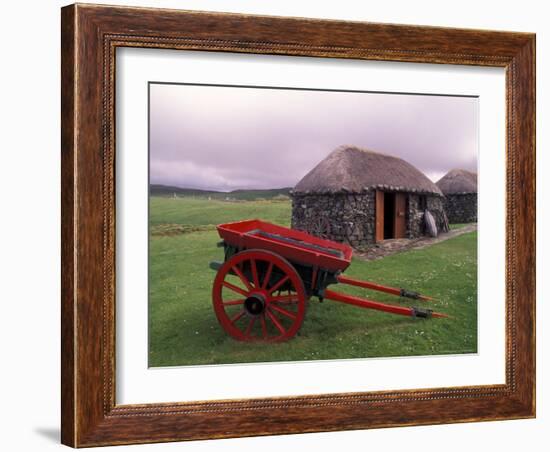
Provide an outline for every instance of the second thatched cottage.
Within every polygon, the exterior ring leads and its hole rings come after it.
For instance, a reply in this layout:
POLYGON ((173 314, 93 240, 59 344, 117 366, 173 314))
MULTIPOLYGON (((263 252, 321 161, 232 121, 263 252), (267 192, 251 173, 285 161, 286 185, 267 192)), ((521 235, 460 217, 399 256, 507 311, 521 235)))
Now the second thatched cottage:
POLYGON ((453 169, 440 179, 436 184, 444 194, 444 206, 450 223, 464 223, 477 222, 477 174, 472 172, 461 169, 453 169))
POLYGON ((424 234, 424 213, 427 209, 434 217, 438 230, 445 229, 447 222, 443 206, 443 198, 441 190, 415 167, 399 158, 351 146, 342 146, 332 152, 299 181, 292 191, 292 227, 332 240, 349 243, 353 246, 363 246, 387 239, 396 238, 415 238, 424 234))

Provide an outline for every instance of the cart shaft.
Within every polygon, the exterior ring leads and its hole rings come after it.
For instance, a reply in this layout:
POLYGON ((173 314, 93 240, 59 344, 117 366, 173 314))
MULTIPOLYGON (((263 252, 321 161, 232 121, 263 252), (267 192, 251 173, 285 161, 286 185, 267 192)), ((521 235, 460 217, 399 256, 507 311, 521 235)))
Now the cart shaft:
POLYGON ((346 276, 342 275, 338 275, 337 279, 339 283, 350 285, 373 290, 409 298, 413 299, 417 299, 425 301, 432 301, 433 298, 419 294, 418 292, 410 291, 406 289, 400 288, 396 288, 375 283, 356 279, 346 276))
POLYGON ((338 293, 328 289, 324 291, 324 298, 343 303, 353 305, 364 308, 377 310, 394 314, 415 317, 436 317, 441 318, 448 317, 447 315, 439 313, 426 309, 421 309, 414 307, 406 307, 391 305, 358 297, 350 295, 338 293))

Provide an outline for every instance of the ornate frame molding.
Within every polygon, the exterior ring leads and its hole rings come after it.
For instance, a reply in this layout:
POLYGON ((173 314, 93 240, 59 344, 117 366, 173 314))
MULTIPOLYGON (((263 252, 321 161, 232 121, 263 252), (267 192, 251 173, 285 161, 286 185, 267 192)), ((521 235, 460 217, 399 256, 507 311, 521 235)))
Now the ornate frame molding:
POLYGON ((78 5, 62 8, 62 442, 73 447, 351 429, 534 417, 535 409, 535 38, 532 34, 254 16, 152 9, 78 5), (252 399, 120 406, 115 404, 115 134, 115 111, 114 98, 116 54, 117 47, 140 47, 290 55, 505 67, 506 73, 507 137, 506 230, 506 384, 499 385, 252 399), (267 421, 260 424, 253 421, 258 415, 267 421))

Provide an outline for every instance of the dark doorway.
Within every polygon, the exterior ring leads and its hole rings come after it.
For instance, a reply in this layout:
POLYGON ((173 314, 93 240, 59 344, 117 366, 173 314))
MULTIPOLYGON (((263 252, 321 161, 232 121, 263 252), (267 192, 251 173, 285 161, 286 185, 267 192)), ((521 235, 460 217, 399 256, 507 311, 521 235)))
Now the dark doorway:
POLYGON ((396 238, 400 239, 406 237, 406 219, 407 197, 406 193, 399 192, 394 193, 377 190, 375 200, 375 207, 376 211, 375 220, 375 241, 378 242, 383 240, 396 238))
POLYGON ((384 239, 389 239, 394 238, 395 206, 395 194, 386 192, 384 194, 384 239))

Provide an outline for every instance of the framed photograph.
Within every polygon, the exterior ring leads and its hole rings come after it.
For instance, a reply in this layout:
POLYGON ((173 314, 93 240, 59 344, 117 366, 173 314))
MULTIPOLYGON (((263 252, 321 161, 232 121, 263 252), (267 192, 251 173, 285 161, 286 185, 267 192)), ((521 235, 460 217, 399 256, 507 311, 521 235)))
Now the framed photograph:
POLYGON ((77 447, 523 418, 535 417, 535 38, 534 34, 75 4, 62 9, 62 443, 77 447))

